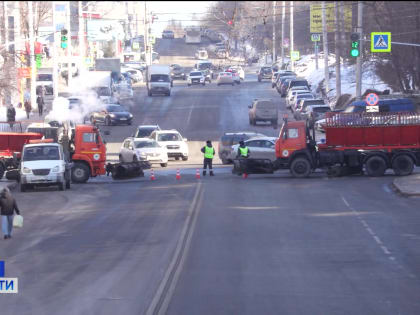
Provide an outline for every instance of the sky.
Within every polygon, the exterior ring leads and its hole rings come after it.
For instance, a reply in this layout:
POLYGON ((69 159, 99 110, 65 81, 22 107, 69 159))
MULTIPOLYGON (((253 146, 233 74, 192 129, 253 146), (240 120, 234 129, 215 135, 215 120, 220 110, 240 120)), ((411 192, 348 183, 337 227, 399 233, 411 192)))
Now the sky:
POLYGON ((181 20, 184 26, 197 24, 197 22, 188 22, 192 17, 192 13, 196 13, 198 19, 202 15, 199 13, 205 13, 207 9, 212 3, 212 1, 147 1, 147 9, 149 12, 151 11, 157 14, 158 18, 152 25, 152 30, 154 34, 161 34, 167 25, 166 21, 173 19, 177 20, 181 20))

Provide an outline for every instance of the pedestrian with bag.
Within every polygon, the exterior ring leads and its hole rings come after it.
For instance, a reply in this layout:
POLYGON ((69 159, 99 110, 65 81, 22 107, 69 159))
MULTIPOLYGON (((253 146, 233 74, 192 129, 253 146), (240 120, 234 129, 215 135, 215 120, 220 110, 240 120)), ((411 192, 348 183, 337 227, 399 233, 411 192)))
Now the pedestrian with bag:
POLYGON ((15 109, 12 104, 10 104, 7 110, 7 122, 11 123, 10 124, 10 128, 13 128, 13 125, 15 121, 16 113, 15 109))
POLYGON ((45 103, 44 102, 43 96, 42 95, 38 95, 36 102, 37 100, 37 102, 39 114, 40 118, 43 114, 43 107, 45 103))
POLYGON ((11 237, 13 225, 13 221, 14 211, 17 215, 21 215, 17 205, 16 201, 8 188, 4 188, 0 194, 0 207, 2 222, 2 231, 5 239, 10 239, 11 237))
POLYGON ((203 172, 203 176, 206 176, 206 171, 208 165, 208 167, 210 172, 210 176, 214 176, 213 170, 212 167, 212 163, 215 153, 215 149, 214 149, 210 140, 208 140, 203 148, 201 148, 201 152, 204 153, 203 172))

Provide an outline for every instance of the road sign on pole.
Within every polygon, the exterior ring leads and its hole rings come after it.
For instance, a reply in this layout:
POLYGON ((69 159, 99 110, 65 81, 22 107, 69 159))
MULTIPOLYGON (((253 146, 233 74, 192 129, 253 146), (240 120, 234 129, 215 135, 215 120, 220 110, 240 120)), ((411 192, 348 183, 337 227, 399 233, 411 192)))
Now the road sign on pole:
POLYGON ((367 104, 366 108, 366 112, 379 112, 379 106, 377 106, 379 99, 378 95, 374 93, 370 93, 366 96, 365 100, 367 104))
POLYGON ((299 51, 291 51, 291 60, 295 61, 300 59, 300 55, 299 51))
POLYGON ((317 34, 317 33, 315 34, 311 34, 311 41, 316 42, 316 41, 320 41, 321 35, 322 34, 317 34))
POLYGON ((371 35, 371 52, 391 52, 391 32, 372 32, 371 35))

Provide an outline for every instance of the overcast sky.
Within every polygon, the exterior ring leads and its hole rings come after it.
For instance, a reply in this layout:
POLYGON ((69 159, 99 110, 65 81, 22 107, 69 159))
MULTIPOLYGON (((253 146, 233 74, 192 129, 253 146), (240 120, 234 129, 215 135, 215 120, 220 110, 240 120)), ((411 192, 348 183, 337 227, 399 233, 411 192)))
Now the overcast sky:
POLYGON ((152 25, 152 29, 154 34, 160 34, 164 30, 166 26, 168 21, 172 19, 177 20, 181 20, 184 26, 197 24, 197 22, 190 21, 193 13, 196 13, 197 18, 200 18, 201 14, 206 12, 208 6, 211 5, 212 1, 147 1, 147 8, 148 12, 152 11, 157 14, 158 18, 152 25))

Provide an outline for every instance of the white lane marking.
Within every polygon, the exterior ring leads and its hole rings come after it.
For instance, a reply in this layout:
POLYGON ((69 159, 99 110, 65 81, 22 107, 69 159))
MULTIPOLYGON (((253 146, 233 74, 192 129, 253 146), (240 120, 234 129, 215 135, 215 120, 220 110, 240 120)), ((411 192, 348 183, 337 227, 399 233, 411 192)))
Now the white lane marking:
POLYGON ((192 107, 190 108, 187 120, 187 124, 185 125, 189 126, 190 121, 192 113, 194 106, 190 106, 192 107))
MULTIPOLYGON (((384 253, 384 254, 389 255, 391 255, 391 253, 387 248, 387 247, 383 245, 383 243, 379 237, 373 231, 365 220, 361 218, 360 213, 357 211, 352 207, 350 205, 344 197, 345 196, 341 196, 342 199, 344 203, 351 211, 355 213, 357 217, 360 222, 364 227, 367 232, 372 236, 375 241, 380 247, 384 253)), ((393 260, 396 258, 392 259, 393 260)))
POLYGON ((381 240, 380 240, 376 235, 374 236, 373 237, 378 244, 381 245, 383 244, 381 240))

